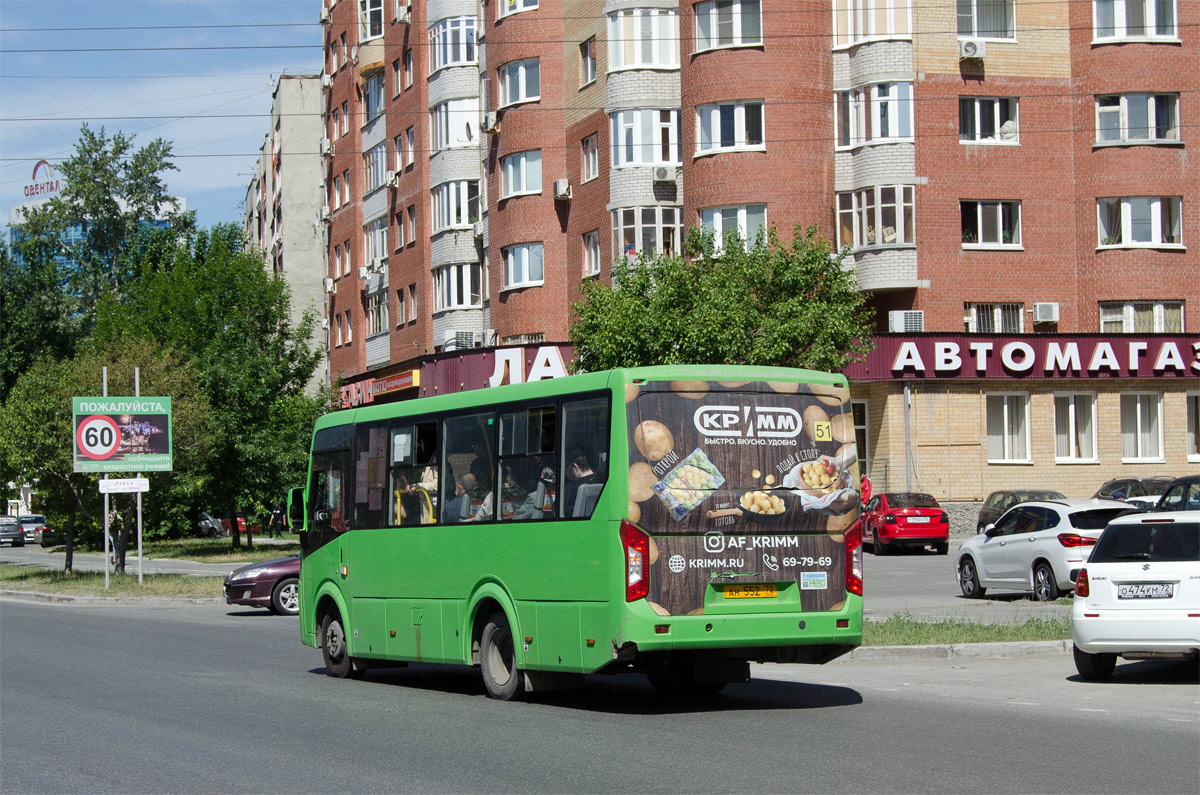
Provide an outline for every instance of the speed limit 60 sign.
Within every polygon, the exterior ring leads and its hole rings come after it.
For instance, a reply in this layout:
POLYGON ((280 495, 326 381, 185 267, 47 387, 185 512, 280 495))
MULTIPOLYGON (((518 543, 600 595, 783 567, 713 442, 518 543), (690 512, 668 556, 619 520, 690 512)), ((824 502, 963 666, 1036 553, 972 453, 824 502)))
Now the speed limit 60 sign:
POLYGON ((170 397, 74 397, 73 402, 74 426, 74 472, 132 472, 168 471, 172 470, 171 401, 170 397))

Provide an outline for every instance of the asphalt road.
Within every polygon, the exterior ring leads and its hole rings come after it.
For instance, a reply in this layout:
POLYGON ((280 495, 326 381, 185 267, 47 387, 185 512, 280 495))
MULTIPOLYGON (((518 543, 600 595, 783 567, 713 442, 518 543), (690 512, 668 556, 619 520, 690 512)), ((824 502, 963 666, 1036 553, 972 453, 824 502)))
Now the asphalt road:
POLYGON ((730 686, 724 696, 704 705, 674 707, 659 701, 641 677, 593 677, 584 689, 547 694, 528 704, 487 700, 477 670, 429 666, 370 672, 362 681, 328 679, 316 650, 299 645, 296 619, 214 605, 62 605, 0 600, 0 792, 848 792, 1195 792, 1200 775, 1200 691, 1195 664, 1155 662, 1121 663, 1111 684, 1078 682, 1068 654, 1000 660, 833 663, 824 667, 756 666, 752 683, 730 686))

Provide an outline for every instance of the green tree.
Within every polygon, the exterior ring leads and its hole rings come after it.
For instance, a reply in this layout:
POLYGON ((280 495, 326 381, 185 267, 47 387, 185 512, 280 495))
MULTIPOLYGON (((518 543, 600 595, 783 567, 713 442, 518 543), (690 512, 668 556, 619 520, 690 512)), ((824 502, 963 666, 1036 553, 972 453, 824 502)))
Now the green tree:
POLYGON ((592 279, 583 283, 583 300, 574 304, 569 337, 574 346, 579 370, 593 371, 623 367, 681 363, 708 364, 776 365, 837 372, 869 349, 874 317, 851 272, 844 269, 841 259, 813 229, 796 226, 791 244, 783 245, 773 229, 749 248, 733 233, 718 253, 711 233, 693 229, 685 243, 683 256, 642 259, 633 267, 615 268, 612 286, 592 279))
MULTIPOLYGON (((311 311, 294 327, 289 320, 289 286, 265 272, 261 258, 245 251, 242 231, 233 225, 220 225, 175 242, 168 253, 157 247, 147 248, 147 260, 139 264, 140 280, 124 301, 106 299, 95 336, 103 343, 123 334, 154 339, 161 344, 184 352, 201 374, 202 388, 213 410, 209 425, 209 452, 202 466, 204 490, 211 504, 226 514, 243 511, 251 524, 264 522, 270 504, 283 498, 286 490, 304 480, 308 444, 314 420, 329 406, 330 394, 307 395, 303 392, 322 355, 310 342, 317 317, 311 311)), ((235 532, 233 544, 240 547, 240 536, 235 532)))

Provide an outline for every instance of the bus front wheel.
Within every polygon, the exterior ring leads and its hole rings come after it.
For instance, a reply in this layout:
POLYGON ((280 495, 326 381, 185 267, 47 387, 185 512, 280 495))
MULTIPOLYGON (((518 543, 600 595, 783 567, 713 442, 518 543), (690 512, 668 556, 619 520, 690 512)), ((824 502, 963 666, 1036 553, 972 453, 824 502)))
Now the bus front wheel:
POLYGON ((354 669, 353 660, 348 650, 348 645, 344 627, 340 614, 335 611, 326 615, 322 622, 320 633, 324 661, 327 673, 330 677, 343 678, 349 676, 354 669))
POLYGON ((483 679, 489 696, 496 699, 507 701, 517 697, 524 691, 523 676, 516 663, 514 641, 508 620, 503 612, 497 611, 489 617, 482 632, 480 644, 480 660, 483 679))

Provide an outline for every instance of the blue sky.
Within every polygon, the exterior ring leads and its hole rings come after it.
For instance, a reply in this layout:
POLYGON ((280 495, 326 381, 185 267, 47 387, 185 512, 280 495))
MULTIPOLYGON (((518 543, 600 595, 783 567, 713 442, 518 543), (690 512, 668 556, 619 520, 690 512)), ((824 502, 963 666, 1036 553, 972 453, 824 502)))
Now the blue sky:
POLYGON ((26 200, 23 192, 39 159, 55 164, 71 154, 82 124, 135 135, 135 146, 160 137, 172 143, 179 171, 168 172, 168 185, 173 194, 184 197, 201 226, 242 220, 242 206, 258 149, 266 134, 273 87, 281 73, 319 73, 321 66, 320 0, 156 0, 3 0, 0 4, 0 225, 8 224, 9 208, 26 200))

